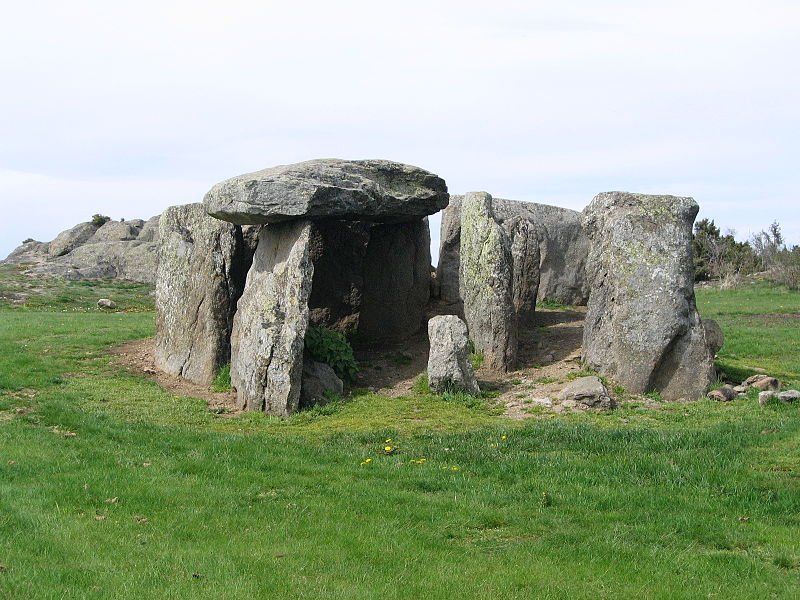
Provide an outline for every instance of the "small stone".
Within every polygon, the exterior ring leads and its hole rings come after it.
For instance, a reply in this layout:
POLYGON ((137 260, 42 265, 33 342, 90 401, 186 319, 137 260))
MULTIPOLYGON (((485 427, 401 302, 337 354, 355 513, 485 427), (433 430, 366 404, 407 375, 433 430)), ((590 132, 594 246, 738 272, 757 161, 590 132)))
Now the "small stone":
POLYGON ((534 407, 553 408, 553 403, 550 398, 535 398, 529 401, 529 405, 534 407))
POLYGON ((707 394, 707 398, 714 400, 725 402, 734 400, 737 396, 737 393, 732 386, 726 385, 718 389, 712 391, 707 394))
POLYGON ((301 385, 300 406, 304 408, 313 405, 325 405, 329 400, 328 394, 332 393, 340 396, 343 392, 343 382, 328 364, 317 362, 307 356, 304 359, 301 385))
POLYGON ((743 394, 747 392, 747 386, 741 385, 737 385, 739 386, 734 386, 733 389, 737 394, 743 394))
POLYGON ((577 404, 580 404, 582 408, 590 408, 603 410, 607 410, 615 407, 615 403, 609 396, 605 387, 599 378, 595 376, 578 378, 561 391, 560 398, 564 406, 569 402, 573 401, 577 404))
POLYGON ((118 308, 115 302, 106 298, 102 298, 97 301, 97 305, 99 308, 112 309, 118 308))
POLYGON ((761 407, 766 405, 778 397, 777 393, 773 391, 762 391, 759 395, 758 400, 761 407))
POLYGON ((757 375, 747 379, 743 385, 745 385, 761 391, 771 390, 772 391, 780 391, 780 383, 776 378, 763 375, 757 375))
POLYGON ((787 390, 778 394, 778 399, 785 403, 792 403, 800 400, 800 391, 796 390, 787 390))

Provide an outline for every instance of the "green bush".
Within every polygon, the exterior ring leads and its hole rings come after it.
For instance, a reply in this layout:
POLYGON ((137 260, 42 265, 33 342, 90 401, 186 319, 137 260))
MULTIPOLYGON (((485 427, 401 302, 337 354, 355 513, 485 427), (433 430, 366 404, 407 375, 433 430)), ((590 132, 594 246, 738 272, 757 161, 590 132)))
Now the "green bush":
POLYGON ((329 365, 341 379, 353 382, 360 368, 353 355, 353 349, 343 334, 338 332, 321 327, 311 326, 308 330, 305 337, 305 347, 314 359, 329 365))
POLYGON ((99 227, 111 220, 110 217, 104 215, 98 214, 93 214, 91 221, 95 226, 99 227))

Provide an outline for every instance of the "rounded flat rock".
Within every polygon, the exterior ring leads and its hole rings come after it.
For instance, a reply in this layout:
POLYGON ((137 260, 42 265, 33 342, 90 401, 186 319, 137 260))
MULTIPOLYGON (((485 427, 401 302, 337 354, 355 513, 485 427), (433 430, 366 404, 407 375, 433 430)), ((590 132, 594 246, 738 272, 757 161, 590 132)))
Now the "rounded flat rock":
POLYGON ((258 224, 279 222, 297 218, 333 218, 387 222, 400 222, 418 219, 437 212, 447 206, 449 198, 445 181, 436 175, 417 167, 384 160, 359 160, 319 159, 288 165, 278 166, 231 178, 217 184, 206 194, 203 203, 208 215, 237 224, 258 224))

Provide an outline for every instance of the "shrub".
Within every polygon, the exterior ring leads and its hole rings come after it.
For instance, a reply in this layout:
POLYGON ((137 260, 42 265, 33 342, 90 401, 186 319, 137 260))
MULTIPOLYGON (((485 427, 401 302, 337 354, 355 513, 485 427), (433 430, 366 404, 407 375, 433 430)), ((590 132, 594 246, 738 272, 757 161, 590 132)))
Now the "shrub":
POLYGON ((36 241, 32 238, 27 238, 21 242, 23 243, 21 244, 25 244, 36 241))
POLYGON ((104 215, 98 214, 93 214, 91 221, 95 226, 99 227, 111 220, 110 217, 104 215))
POLYGON ((353 349, 343 334, 338 332, 321 327, 311 326, 308 330, 305 337, 305 347, 315 360, 328 364, 341 379, 353 382, 359 370, 359 366, 353 355, 353 349))

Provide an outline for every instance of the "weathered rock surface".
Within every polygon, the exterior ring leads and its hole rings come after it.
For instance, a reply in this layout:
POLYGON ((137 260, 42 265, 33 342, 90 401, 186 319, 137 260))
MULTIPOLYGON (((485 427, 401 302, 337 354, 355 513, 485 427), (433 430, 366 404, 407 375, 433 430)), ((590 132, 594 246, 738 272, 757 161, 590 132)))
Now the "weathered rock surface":
MULTIPOLYGON (((515 219, 528 221, 534 225, 537 232, 539 251, 539 282, 536 301, 551 300, 573 305, 585 305, 588 299, 588 286, 585 274, 585 265, 588 255, 588 238, 582 228, 582 214, 576 211, 538 203, 493 198, 493 210, 495 218, 501 223, 515 219)), ((461 218, 461 204, 464 196, 455 196, 450 197, 450 203, 442 214, 439 265, 437 271, 442 300, 451 303, 459 302, 459 277, 461 218)))
POLYGON ((312 324, 344 332, 357 330, 364 293, 364 262, 370 240, 371 224, 362 222, 333 220, 314 223, 311 231, 310 250, 314 268, 314 278, 309 302, 310 320, 312 324))
POLYGON ((359 339, 367 342, 410 337, 422 328, 425 307, 430 297, 430 235, 427 218, 405 223, 375 225, 370 231, 370 239, 364 259, 364 291, 358 327, 359 339))
POLYGON ((337 376, 332 367, 324 363, 318 362, 306 356, 303 365, 301 386, 300 407, 304 408, 315 405, 323 405, 329 402, 329 394, 341 395, 344 389, 342 380, 337 376))
POLYGON ((796 402, 800 400, 800 391, 796 390, 788 390, 783 392, 778 393, 778 399, 785 403, 791 403, 796 402))
POLYGON ((112 299, 102 298, 97 300, 97 306, 100 308, 110 309, 114 309, 118 306, 112 299))
POLYGON ((714 378, 713 354, 695 304, 692 264, 692 225, 699 208, 693 199, 668 196, 651 196, 618 192, 599 194, 584 211, 584 223, 591 242, 586 272, 591 290, 583 337, 583 359, 586 364, 620 383, 630 392, 639 394, 657 390, 665 400, 701 398, 714 378))
POLYGON ((77 225, 59 234, 55 239, 50 242, 48 252, 51 257, 60 257, 70 252, 79 246, 87 242, 98 230, 98 226, 91 222, 85 222, 77 225))
POLYGON ((595 376, 589 376, 576 379, 561 391, 560 396, 561 403, 575 403, 576 407, 606 410, 614 408, 615 404, 608 394, 607 390, 600 379, 595 376))
POLYGON ((158 244, 135 241, 125 242, 110 242, 82 245, 68 254, 31 268, 26 273, 32 275, 55 276, 73 280, 107 278, 114 278, 149 283, 155 283, 158 244))
POLYGON ((311 253, 314 264, 314 278, 309 305, 311 323, 343 331, 356 331, 359 342, 369 343, 390 339, 402 339, 420 331, 424 310, 430 295, 430 240, 427 219, 407 223, 377 224, 354 221, 321 221, 313 224, 311 238, 311 253))
POLYGON ((774 391, 768 390, 767 391, 763 391, 759 393, 758 399, 759 405, 764 406, 768 404, 773 401, 778 401, 778 393, 774 391))
POLYGON ((40 242, 35 240, 31 240, 23 243, 10 253, 6 259, 0 262, 7 264, 37 264, 45 262, 50 258, 49 253, 49 243, 40 242))
POLYGON ((752 388, 763 391, 770 390, 778 392, 781 387, 779 380, 771 376, 759 374, 750 377, 743 382, 744 387, 752 388))
POLYGON ((154 284, 158 248, 157 239, 158 216, 146 222, 139 219, 124 222, 110 221, 99 227, 91 223, 83 223, 59 234, 53 242, 45 243, 33 241, 24 243, 12 252, 3 263, 33 265, 25 273, 29 275, 61 277, 73 280, 103 278, 115 278, 154 284))
POLYGON ((428 323, 428 334, 430 342, 430 350, 427 369, 428 379, 430 389, 438 393, 449 391, 463 391, 473 395, 479 395, 480 391, 470 359, 469 345, 466 324, 456 316, 450 315, 433 317, 428 323))
POLYGON ((469 335, 478 351, 484 355, 486 365, 495 370, 507 371, 515 366, 517 351, 517 330, 518 320, 514 307, 512 240, 493 216, 491 195, 483 191, 466 194, 462 203, 460 246, 460 295, 463 300, 465 318, 469 331, 469 335))
POLYGON ((716 355, 720 351, 724 344, 724 335, 722 329, 716 321, 711 319, 703 319, 702 321, 705 331, 706 339, 712 355, 716 355))
POLYGON ((137 227, 135 225, 138 220, 133 222, 115 221, 111 220, 102 225, 85 243, 95 243, 119 241, 127 241, 137 239, 141 230, 141 226, 137 227))
POLYGON ((240 230, 234 225, 208 217, 200 203, 169 207, 160 218, 160 233, 161 243, 156 282, 156 316, 155 361, 158 368, 166 372, 200 384, 210 384, 221 366, 228 361, 230 354, 230 339, 233 317, 241 290, 247 265, 242 261, 243 244, 240 230))
POLYGON ((231 379, 240 407, 249 410, 262 410, 271 415, 287 416, 296 411, 299 405, 302 379, 304 340, 309 320, 308 300, 310 296, 314 268, 310 251, 311 223, 305 219, 268 226, 261 231, 252 266, 247 276, 247 282, 236 312, 231 340, 231 379))
POLYGON ((156 215, 148 220, 142 225, 141 230, 137 238, 138 241, 147 242, 157 242, 159 239, 159 225, 160 215, 156 215))
POLYGON ((440 297, 444 302, 453 303, 461 303, 460 288, 460 250, 461 228, 461 206, 463 199, 463 195, 452 195, 449 204, 442 212, 441 218, 439 263, 437 269, 437 279, 440 291, 440 297))
POLYGON ((420 168, 384 160, 356 160, 321 159, 274 167, 232 178, 217 184, 205 195, 204 204, 208 213, 218 218, 240 224, 273 223, 296 218, 342 218, 388 222, 415 220, 434 213, 445 207, 448 201, 446 184, 441 178, 420 168))
POLYGON ((726 402, 734 400, 738 397, 738 393, 731 385, 725 385, 720 388, 712 391, 707 394, 707 398, 714 400, 726 402))

